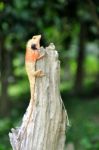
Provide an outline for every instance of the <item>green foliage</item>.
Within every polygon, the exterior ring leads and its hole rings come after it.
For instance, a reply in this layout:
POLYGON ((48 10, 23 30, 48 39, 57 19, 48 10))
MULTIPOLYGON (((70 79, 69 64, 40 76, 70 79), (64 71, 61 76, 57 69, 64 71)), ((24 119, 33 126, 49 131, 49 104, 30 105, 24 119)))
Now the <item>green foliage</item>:
POLYGON ((98 133, 99 129, 98 127, 99 121, 98 117, 99 109, 98 110, 99 103, 98 99, 94 99, 94 101, 85 100, 84 102, 80 100, 79 99, 74 101, 74 99, 72 99, 72 100, 69 104, 67 108, 68 111, 71 124, 71 126, 67 134, 67 140, 71 142, 75 142, 75 145, 76 149, 83 150, 94 150, 92 149, 98 150, 99 148, 99 137, 98 133))
POLYGON ((11 150, 10 144, 8 138, 8 134, 9 130, 12 126, 12 122, 10 118, 5 118, 1 120, 0 118, 0 137, 2 137, 0 140, 0 150, 6 150, 4 149, 11 150))
POLYGON ((3 11, 5 6, 3 2, 0 2, 0 11, 3 11))
POLYGON ((92 75, 93 73, 96 74, 98 69, 98 63, 97 58, 91 55, 92 56, 87 56, 85 63, 85 66, 86 74, 88 74, 92 75))
MULTIPOLYGON (((9 87, 8 92, 9 96, 14 97, 18 96, 17 97, 17 98, 21 96, 20 95, 28 92, 29 88, 29 83, 23 80, 24 81, 16 82, 18 83, 10 86, 9 87)), ((13 100, 14 100, 14 99, 13 98, 13 100)))

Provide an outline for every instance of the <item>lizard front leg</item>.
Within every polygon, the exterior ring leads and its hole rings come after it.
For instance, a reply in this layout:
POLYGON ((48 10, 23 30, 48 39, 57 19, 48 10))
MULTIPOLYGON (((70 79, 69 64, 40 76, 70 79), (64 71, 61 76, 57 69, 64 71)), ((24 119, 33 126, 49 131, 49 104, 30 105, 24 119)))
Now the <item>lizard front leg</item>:
MULTIPOLYGON (((42 70, 38 70, 33 73, 33 75, 37 77, 40 77, 45 76, 45 75, 42 70)), ((36 59, 38 60, 42 59, 45 55, 45 54, 46 53, 42 54, 36 59)))
POLYGON ((45 76, 45 75, 42 70, 38 70, 34 72, 33 75, 33 76, 38 77, 40 77, 45 76))
POLYGON ((36 59, 38 60, 43 58, 44 56, 45 58, 45 54, 46 53, 42 54, 36 59))

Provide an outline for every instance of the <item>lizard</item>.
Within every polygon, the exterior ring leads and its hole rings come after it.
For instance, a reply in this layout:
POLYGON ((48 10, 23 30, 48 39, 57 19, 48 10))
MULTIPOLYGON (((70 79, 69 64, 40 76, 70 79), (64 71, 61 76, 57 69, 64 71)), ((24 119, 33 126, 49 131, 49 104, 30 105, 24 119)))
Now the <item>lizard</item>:
MULTIPOLYGON (((30 121, 33 110, 33 108, 35 101, 34 95, 35 89, 36 78, 38 77, 42 77, 45 76, 45 75, 42 70, 36 70, 36 64, 37 60, 41 59, 43 58, 45 54, 40 54, 40 43, 41 35, 37 35, 33 36, 30 40, 29 39, 26 45, 26 49, 25 62, 25 66, 29 81, 30 85, 30 94, 31 96, 30 101, 31 105, 29 117, 26 123, 26 124, 22 137, 23 137, 27 129, 29 122, 30 121)), ((20 139, 20 135, 19 133, 18 139, 20 139)))
POLYGON ((31 39, 27 42, 26 49, 25 62, 25 66, 27 74, 29 79, 30 87, 31 95, 31 99, 34 99, 34 93, 35 81, 36 77, 40 77, 44 75, 42 71, 41 70, 37 70, 36 72, 36 61, 42 58, 43 56, 44 58, 44 54, 40 55, 40 43, 41 35, 36 35, 31 38, 33 39, 31 39))

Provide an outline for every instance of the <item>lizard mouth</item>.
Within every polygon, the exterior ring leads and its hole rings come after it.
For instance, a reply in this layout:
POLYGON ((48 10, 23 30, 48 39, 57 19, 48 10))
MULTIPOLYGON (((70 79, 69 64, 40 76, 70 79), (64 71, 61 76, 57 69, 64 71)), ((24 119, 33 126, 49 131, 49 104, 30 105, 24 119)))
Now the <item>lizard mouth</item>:
POLYGON ((37 50, 36 44, 32 44, 31 47, 32 50, 37 50))

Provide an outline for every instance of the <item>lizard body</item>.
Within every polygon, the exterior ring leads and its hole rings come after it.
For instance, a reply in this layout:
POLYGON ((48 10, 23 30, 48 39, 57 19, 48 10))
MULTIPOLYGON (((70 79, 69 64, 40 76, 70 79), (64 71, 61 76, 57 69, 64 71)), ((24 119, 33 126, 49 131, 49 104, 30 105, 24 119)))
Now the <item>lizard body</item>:
POLYGON ((35 80, 37 76, 42 76, 43 74, 41 70, 36 71, 36 61, 43 57, 43 55, 40 55, 40 50, 39 52, 40 47, 40 43, 41 35, 36 35, 38 36, 32 36, 34 37, 27 42, 26 51, 25 62, 26 72, 27 72, 30 84, 31 98, 32 99, 34 99, 34 90, 35 80), (34 48, 33 46, 34 44, 34 48))
MULTIPOLYGON (((30 100, 31 106, 29 117, 28 117, 24 131, 22 136, 24 137, 24 135, 27 129, 28 125, 30 121, 33 110, 34 105, 35 101, 34 95, 35 89, 35 87, 36 77, 40 77, 44 76, 44 74, 41 70, 37 70, 36 72, 36 61, 40 59, 45 55, 43 54, 42 56, 40 53, 40 43, 41 35, 36 35, 38 36, 33 36, 32 39, 31 39, 27 42, 26 49, 25 62, 25 66, 27 74, 29 79, 31 96, 30 100)), ((18 137, 20 140, 20 135, 18 137)))

